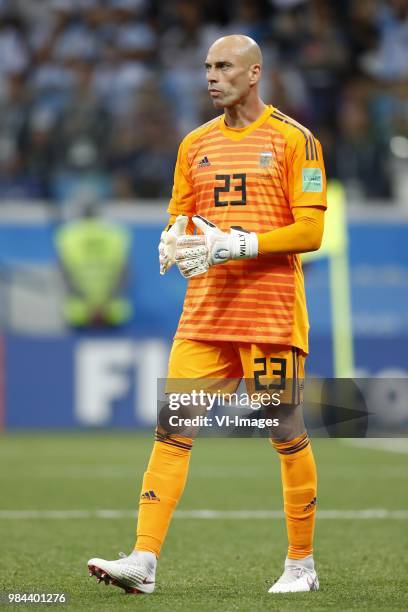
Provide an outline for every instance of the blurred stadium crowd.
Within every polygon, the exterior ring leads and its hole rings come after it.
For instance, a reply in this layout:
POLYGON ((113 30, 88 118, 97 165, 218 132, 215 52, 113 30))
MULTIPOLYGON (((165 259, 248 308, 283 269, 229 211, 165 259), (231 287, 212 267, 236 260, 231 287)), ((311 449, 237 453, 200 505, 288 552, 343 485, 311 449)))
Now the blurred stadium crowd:
POLYGON ((214 116, 214 111, 208 99, 203 64, 208 46, 219 36, 230 33, 244 33, 256 39, 263 49, 265 64, 263 98, 312 128, 323 144, 329 175, 343 179, 349 191, 361 198, 393 198, 397 178, 405 173, 408 159, 408 0, 166 0, 0 0, 0 199, 68 199, 81 188, 101 197, 123 199, 168 197, 171 189, 173 169, 178 143, 186 132, 214 116))

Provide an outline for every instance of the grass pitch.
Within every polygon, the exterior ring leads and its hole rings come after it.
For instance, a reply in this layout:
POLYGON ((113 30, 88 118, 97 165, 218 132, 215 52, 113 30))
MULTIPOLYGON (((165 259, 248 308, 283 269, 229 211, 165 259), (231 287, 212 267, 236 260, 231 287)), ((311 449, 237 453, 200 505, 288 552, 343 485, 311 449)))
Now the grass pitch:
MULTIPOLYGON (((96 611, 136 610, 147 611, 239 611, 246 612, 270 610, 395 610, 408 608, 407 552, 408 548, 408 454, 356 448, 337 440, 315 440, 313 444, 319 471, 319 510, 345 510, 380 509, 405 512, 387 519, 357 518, 317 519, 315 553, 321 588, 319 592, 294 595, 269 595, 266 590, 281 573, 286 550, 286 536, 283 519, 235 518, 178 518, 173 521, 159 565, 156 592, 150 596, 130 596, 115 588, 105 586, 88 577, 86 563, 89 557, 116 558, 119 551, 130 552, 134 539, 135 520, 129 514, 137 506, 141 479, 151 446, 151 436, 114 433, 94 434, 3 435, 0 439, 0 591, 67 592, 69 600, 64 609, 96 611), (95 518, 91 513, 101 509, 127 511, 122 518, 95 518), (52 518, 42 513, 49 510, 61 511, 52 518), (35 517, 15 512, 37 510, 35 517), (82 509, 76 518, 64 512, 82 509)), ((179 510, 280 510, 282 505, 278 458, 265 439, 203 439, 197 441, 193 453, 189 481, 179 510)), ((35 605, 35 610, 50 607, 35 605)))

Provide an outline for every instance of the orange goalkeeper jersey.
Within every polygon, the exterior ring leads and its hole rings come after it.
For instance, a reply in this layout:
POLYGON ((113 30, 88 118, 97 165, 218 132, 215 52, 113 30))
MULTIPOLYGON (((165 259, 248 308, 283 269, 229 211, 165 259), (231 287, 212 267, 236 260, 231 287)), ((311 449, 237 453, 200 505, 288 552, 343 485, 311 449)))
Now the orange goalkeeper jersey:
MULTIPOLYGON (((272 106, 267 106, 262 114, 255 122, 244 128, 234 129, 228 127, 223 116, 217 117, 188 134, 181 143, 176 164, 173 191, 168 211, 172 215, 200 215, 210 220, 224 231, 236 225, 257 233, 265 232, 293 223, 292 207, 326 206, 326 182, 321 145, 307 129, 272 106)), ((230 261, 224 264, 212 266, 207 273, 193 278, 189 281, 181 317, 175 337, 202 340, 219 340, 296 346, 308 353, 308 322, 303 277, 300 256, 294 255, 260 255, 255 259, 230 261)))

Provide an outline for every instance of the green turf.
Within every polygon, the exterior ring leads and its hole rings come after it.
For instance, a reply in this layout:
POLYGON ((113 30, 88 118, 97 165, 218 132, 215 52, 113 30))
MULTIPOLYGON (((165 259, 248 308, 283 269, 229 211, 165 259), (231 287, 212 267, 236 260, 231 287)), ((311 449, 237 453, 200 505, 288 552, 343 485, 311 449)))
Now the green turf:
MULTIPOLYGON (((153 596, 125 596, 121 590, 99 585, 87 575, 86 562, 91 555, 115 558, 120 550, 129 551, 133 542, 134 520, 126 519, 31 520, 0 520, 0 590, 68 592, 71 601, 64 609, 102 611, 131 610, 156 611, 204 611, 311 610, 408 609, 407 568, 408 520, 322 520, 317 522, 315 555, 322 589, 317 593, 271 596, 266 589, 280 574, 285 553, 286 538, 283 520, 214 520, 180 519, 173 521, 159 565, 157 588, 153 596)), ((0 509, 14 510, 119 509, 131 510, 137 506, 140 482, 151 444, 150 438, 128 434, 56 435, 8 435, 0 438, 0 509)), ((279 462, 269 444, 262 440, 212 440, 197 440, 193 455, 189 482, 179 509, 257 510, 281 508, 279 462)), ((408 455, 352 448, 336 440, 316 440, 314 446, 319 472, 319 509, 338 509, 383 508, 397 510, 408 508, 408 455)))

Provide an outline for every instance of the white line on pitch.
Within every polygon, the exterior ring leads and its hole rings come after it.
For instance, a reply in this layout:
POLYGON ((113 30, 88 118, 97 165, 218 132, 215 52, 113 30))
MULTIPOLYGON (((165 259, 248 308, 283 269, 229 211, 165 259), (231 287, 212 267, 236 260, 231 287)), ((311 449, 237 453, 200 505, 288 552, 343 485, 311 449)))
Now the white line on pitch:
MULTIPOLYGON (((136 518, 138 512, 129 510, 100 509, 102 510, 0 510, 0 520, 63 519, 115 519, 136 518)), ((174 517, 178 519, 197 519, 202 520, 233 519, 237 520, 258 519, 280 519, 284 517, 283 511, 263 510, 231 510, 225 511, 219 510, 201 509, 199 510, 184 510, 176 511, 174 517)), ((372 509, 350 510, 319 510, 316 517, 320 520, 362 520, 375 519, 398 520, 408 520, 408 510, 392 510, 377 508, 372 509)))
POLYGON ((346 445, 364 449, 379 450, 396 453, 408 454, 408 439, 404 438, 376 438, 356 439, 351 438, 349 439, 343 439, 343 441, 346 445))

